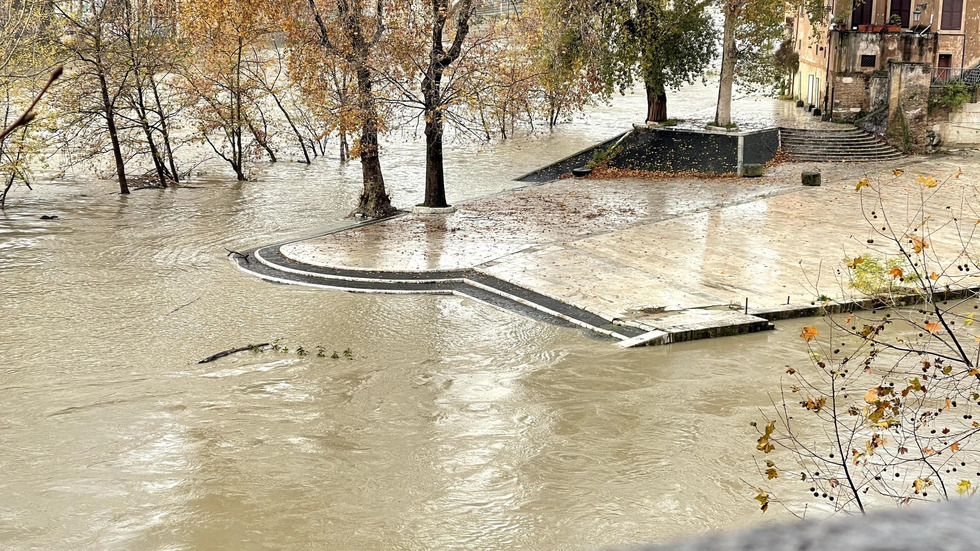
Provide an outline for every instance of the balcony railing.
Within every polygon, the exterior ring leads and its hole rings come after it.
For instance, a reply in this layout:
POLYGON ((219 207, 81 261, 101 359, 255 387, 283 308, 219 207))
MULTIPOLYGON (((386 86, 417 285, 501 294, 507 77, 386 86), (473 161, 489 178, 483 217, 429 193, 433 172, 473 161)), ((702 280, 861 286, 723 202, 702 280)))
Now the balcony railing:
POLYGON ((971 69, 953 68, 945 68, 941 67, 933 69, 932 80, 932 85, 943 85, 958 82, 963 82, 968 85, 973 86, 980 83, 980 66, 971 69))

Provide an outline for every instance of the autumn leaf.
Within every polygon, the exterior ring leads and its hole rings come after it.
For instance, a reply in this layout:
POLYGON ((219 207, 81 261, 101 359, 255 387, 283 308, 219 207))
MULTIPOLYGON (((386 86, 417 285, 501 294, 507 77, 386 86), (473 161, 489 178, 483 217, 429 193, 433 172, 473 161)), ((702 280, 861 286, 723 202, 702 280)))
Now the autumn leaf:
POLYGON ((826 404, 826 397, 820 397, 819 399, 815 400, 808 396, 806 400, 801 402, 801 404, 805 409, 814 411, 815 413, 819 413, 826 404))
POLYGON ((889 271, 889 275, 890 275, 895 279, 902 278, 903 276, 903 270, 900 268, 895 267, 897 268, 893 268, 889 271))
POLYGON ((757 489, 758 493, 754 500, 761 502, 761 511, 764 512, 768 509, 769 494, 764 491, 760 489, 757 489))
POLYGON ((923 490, 933 484, 929 478, 924 479, 919 478, 921 479, 917 479, 913 482, 913 486, 917 495, 923 490))
POLYGON ((910 241, 913 245, 915 253, 921 253, 925 249, 929 248, 929 244, 924 238, 912 234, 906 236, 910 241))
POLYGON ((852 269, 856 268, 857 265, 861 263, 866 259, 860 256, 853 259, 845 259, 846 266, 852 269))
POLYGON ((864 399, 867 403, 872 404, 876 403, 878 401, 879 393, 881 389, 878 385, 868 390, 865 395, 864 399))
POLYGON ((765 471, 765 473, 768 481, 775 478, 778 478, 778 473, 776 469, 774 468, 770 468, 765 471))
POLYGON ((927 455, 931 455, 935 454, 935 452, 934 448, 930 447, 928 447, 921 450, 927 455))
POLYGON ((962 170, 958 169, 957 170, 953 175, 954 178, 959 179, 963 174, 962 170))
POLYGON ((774 431, 775 425, 775 421, 770 421, 767 425, 762 436, 758 440, 757 449, 765 453, 769 453, 775 449, 774 445, 769 441, 770 437, 774 431))
POLYGON ((971 313, 966 316, 964 323, 967 327, 974 324, 975 317, 975 313, 971 313))
POLYGON ((973 376, 975 376, 980 375, 980 370, 976 369, 978 368, 972 368, 968 373, 968 375, 973 376))
POLYGON ((934 272, 932 272, 929 277, 932 280, 938 280, 940 276, 939 275, 938 273, 934 272))
POLYGON ((937 180, 932 176, 927 176, 919 175, 916 180, 916 182, 928 188, 935 188, 938 184, 937 180))
POLYGON ((972 485, 969 480, 961 480, 957 485, 956 490, 959 495, 964 495, 968 493, 971 489, 972 485))
POLYGON ((864 187, 869 187, 870 183, 868 179, 866 178, 862 178, 858 183, 856 187, 856 191, 860 190, 864 187))
POLYGON ((959 442, 955 442, 957 443, 953 443, 950 447, 951 452, 955 452, 959 451, 960 447, 960 443, 959 442))
POLYGON ((813 326, 805 326, 799 336, 807 342, 811 342, 819 333, 817 329, 813 326))
POLYGON ((844 324, 847 325, 849 325, 853 319, 854 318, 854 314, 852 312, 846 319, 844 324))
POLYGON ((892 172, 894 176, 901 176, 903 173, 904 175, 904 170, 900 169, 894 169, 892 172))
POLYGON ((927 323, 925 324, 925 328, 928 332, 932 333, 935 333, 941 329, 941 325, 938 323, 927 323))

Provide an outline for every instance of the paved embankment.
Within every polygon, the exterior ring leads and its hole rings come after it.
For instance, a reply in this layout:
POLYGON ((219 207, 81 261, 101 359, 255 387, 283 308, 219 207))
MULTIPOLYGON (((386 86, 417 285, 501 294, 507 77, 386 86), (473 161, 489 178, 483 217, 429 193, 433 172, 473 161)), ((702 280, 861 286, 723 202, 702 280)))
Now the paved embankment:
MULTIPOLYGON (((928 191, 927 209, 936 219, 951 217, 949 207, 973 187, 978 156, 964 155, 903 159, 892 165, 787 163, 769 170, 761 179, 558 180, 470 202, 451 215, 403 215, 296 242, 260 248, 238 262, 245 269, 271 280, 363 292, 460 294, 511 310, 581 326, 621 341, 621 345, 659 344, 766 329, 772 319, 810 315, 829 298, 836 304, 850 304, 862 299, 849 285, 844 259, 869 254, 884 258, 898 251, 876 250, 874 210, 878 195, 854 187, 864 177, 881 184, 890 226, 901 232, 923 216, 914 208, 928 191), (947 176, 962 168, 965 174, 934 188, 923 188, 914 181, 919 173, 947 176), (800 187, 800 170, 822 170, 824 185, 818 188, 800 187), (900 166, 906 171, 898 177, 892 171, 900 166)), ((963 246, 949 226, 934 221, 931 253, 955 256, 963 246)))

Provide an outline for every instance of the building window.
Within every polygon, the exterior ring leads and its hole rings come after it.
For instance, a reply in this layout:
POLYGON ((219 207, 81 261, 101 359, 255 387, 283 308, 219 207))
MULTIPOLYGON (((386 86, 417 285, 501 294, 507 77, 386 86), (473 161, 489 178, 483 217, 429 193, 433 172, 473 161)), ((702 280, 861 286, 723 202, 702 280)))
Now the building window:
POLYGON ((871 24, 873 19, 873 0, 854 0, 852 11, 852 26, 871 24))
POLYGON ((960 30, 961 26, 963 9, 963 0, 943 0, 942 9, 941 30, 960 30))
POLYGON ((912 11, 912 0, 892 0, 889 19, 890 23, 891 16, 898 15, 901 20, 901 28, 909 28, 910 18, 912 11))
POLYGON ((873 69, 877 67, 877 55, 861 55, 861 68, 871 68, 873 69))

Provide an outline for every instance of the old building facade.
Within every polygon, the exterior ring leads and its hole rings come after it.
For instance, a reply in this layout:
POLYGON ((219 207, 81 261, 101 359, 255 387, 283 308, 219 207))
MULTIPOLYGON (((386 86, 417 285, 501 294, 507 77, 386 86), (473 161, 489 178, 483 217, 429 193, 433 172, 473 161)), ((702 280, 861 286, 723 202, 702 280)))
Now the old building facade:
MULTIPOLYGON (((881 113, 881 118, 886 124, 898 109, 902 125, 921 127, 924 135, 927 130, 930 89, 960 80, 975 86, 980 81, 980 0, 930 0, 923 2, 912 0, 829 0, 825 15, 815 26, 801 8, 788 23, 796 49, 800 56, 800 69, 793 82, 793 95, 804 103, 806 108, 827 118, 850 120, 859 119, 870 113, 881 113)), ((916 136, 912 145, 923 145, 925 138, 916 136)), ((888 135, 883 125, 880 134, 888 135)))

